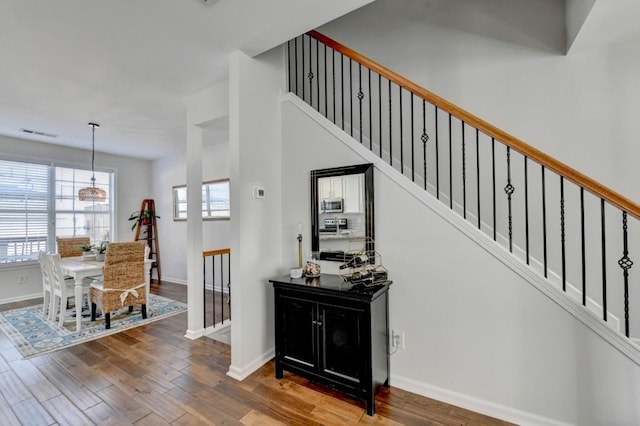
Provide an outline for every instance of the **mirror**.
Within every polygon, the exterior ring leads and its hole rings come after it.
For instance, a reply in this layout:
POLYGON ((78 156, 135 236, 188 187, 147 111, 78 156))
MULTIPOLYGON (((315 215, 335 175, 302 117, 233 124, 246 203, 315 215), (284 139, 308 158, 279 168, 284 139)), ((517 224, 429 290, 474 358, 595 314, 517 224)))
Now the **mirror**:
POLYGON ((312 252, 319 252, 319 260, 326 260, 343 262, 350 259, 345 259, 345 252, 357 250, 363 248, 367 251, 374 251, 374 201, 373 178, 373 164, 362 164, 350 166, 316 170, 311 171, 311 220, 312 252))

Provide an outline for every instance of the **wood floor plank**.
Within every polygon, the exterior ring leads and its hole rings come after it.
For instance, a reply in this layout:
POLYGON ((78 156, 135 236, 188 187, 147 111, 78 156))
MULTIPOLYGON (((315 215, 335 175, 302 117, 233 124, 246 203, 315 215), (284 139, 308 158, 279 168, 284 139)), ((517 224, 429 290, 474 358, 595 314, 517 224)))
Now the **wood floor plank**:
POLYGON ((152 413, 141 419, 134 424, 137 426, 154 426, 171 425, 155 413, 152 413))
POLYGON ((151 413, 151 410, 146 405, 142 405, 131 397, 129 393, 124 393, 121 389, 113 385, 99 391, 97 394, 100 398, 129 422, 134 423, 151 413))
POLYGON ((80 410, 63 394, 42 402, 42 405, 59 425, 82 426, 90 425, 94 423, 80 410))
POLYGON ((89 389, 79 382, 58 364, 39 365, 38 369, 80 410, 83 411, 99 403, 100 399, 89 389))
POLYGON ((94 392, 100 391, 102 389, 111 385, 111 384, 97 369, 89 367, 80 359, 75 355, 69 351, 59 351, 50 355, 53 358, 71 374, 77 381, 82 383, 89 389, 94 392))
POLYGON ((32 395, 26 386, 22 382, 18 376, 11 370, 0 373, 0 392, 8 404, 12 405, 21 401, 31 398, 32 395))
POLYGON ((127 419, 105 402, 102 402, 84 411, 85 415, 91 419, 96 425, 106 426, 110 425, 117 426, 123 425, 129 423, 127 419))
POLYGON ((135 400, 146 406, 153 412, 169 423, 176 420, 185 414, 186 411, 184 409, 181 402, 175 400, 168 394, 153 392, 148 393, 141 393, 135 397, 135 400))
POLYGON ((241 418, 240 421, 243 425, 250 426, 285 426, 286 424, 277 420, 266 414, 255 410, 251 410, 251 411, 241 418))
POLYGON ((52 425, 55 421, 39 401, 34 398, 30 398, 13 405, 12 408, 16 416, 22 425, 52 425))
POLYGON ((2 394, 0 392, 0 425, 7 425, 9 426, 20 425, 20 422, 11 408, 11 407, 2 394))

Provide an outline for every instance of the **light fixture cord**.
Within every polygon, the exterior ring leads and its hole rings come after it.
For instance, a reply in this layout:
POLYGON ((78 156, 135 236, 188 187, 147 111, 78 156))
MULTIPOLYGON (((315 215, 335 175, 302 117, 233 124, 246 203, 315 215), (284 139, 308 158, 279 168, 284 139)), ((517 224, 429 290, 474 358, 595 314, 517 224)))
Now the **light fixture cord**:
POLYGON ((94 123, 89 123, 90 126, 92 126, 92 179, 91 177, 92 183, 92 187, 96 188, 95 187, 95 173, 94 169, 95 151, 95 127, 98 125, 94 123))

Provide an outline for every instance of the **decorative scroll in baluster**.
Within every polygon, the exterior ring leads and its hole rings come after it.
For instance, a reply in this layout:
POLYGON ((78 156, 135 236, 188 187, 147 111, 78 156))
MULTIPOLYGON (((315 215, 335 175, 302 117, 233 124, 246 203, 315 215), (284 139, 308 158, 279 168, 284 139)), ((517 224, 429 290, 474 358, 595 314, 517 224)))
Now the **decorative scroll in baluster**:
POLYGON ((629 337, 629 287, 628 283, 629 275, 629 269, 634 265, 628 255, 628 234, 627 211, 622 211, 623 247, 623 257, 618 262, 619 266, 623 269, 624 287, 624 301, 625 323, 625 331, 626 337, 629 337))
POLYGON ((307 75, 307 77, 309 80, 309 106, 310 104, 313 108, 313 83, 314 75, 312 65, 313 60, 312 59, 312 44, 311 46, 312 41, 310 37, 309 38, 309 71, 307 75))
POLYGON ((362 90, 362 77, 361 73, 362 69, 362 65, 360 63, 358 73, 359 71, 359 90, 357 94, 357 96, 359 103, 359 140, 361 144, 362 142, 362 110, 363 112, 362 105, 362 100, 363 100, 365 96, 363 91, 362 90))
POLYGON ((512 207, 512 194, 514 193, 515 189, 511 182, 511 169, 510 148, 508 145, 506 149, 507 173, 507 184, 504 189, 504 190, 507 195, 508 203, 508 226, 509 248, 510 252, 513 252, 513 230, 512 207))
POLYGON ((564 177, 560 176, 560 214, 561 236, 561 246, 562 278, 562 287, 563 291, 566 291, 566 248, 565 225, 565 209, 564 186, 564 177))
POLYGON ((424 189, 427 190, 427 182, 428 184, 427 175, 427 142, 429 141, 429 137, 426 131, 426 103, 423 99, 422 105, 423 103, 423 129, 421 137, 421 140, 423 144, 423 161, 424 183, 424 189))

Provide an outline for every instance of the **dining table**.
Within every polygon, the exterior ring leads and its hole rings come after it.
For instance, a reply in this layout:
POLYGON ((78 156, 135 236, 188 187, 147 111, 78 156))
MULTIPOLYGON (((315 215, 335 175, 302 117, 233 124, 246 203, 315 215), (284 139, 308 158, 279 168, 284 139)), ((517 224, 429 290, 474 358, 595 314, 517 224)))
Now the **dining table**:
MULTIPOLYGON (((76 331, 80 331, 81 327, 81 314, 82 306, 81 299, 82 301, 83 279, 103 275, 104 261, 97 261, 94 256, 79 256, 77 257, 66 257, 60 259, 60 267, 63 274, 73 277, 75 285, 74 289, 76 316, 76 331)), ((150 271, 153 265, 154 259, 145 259, 145 294, 148 295, 150 288, 150 271)))

